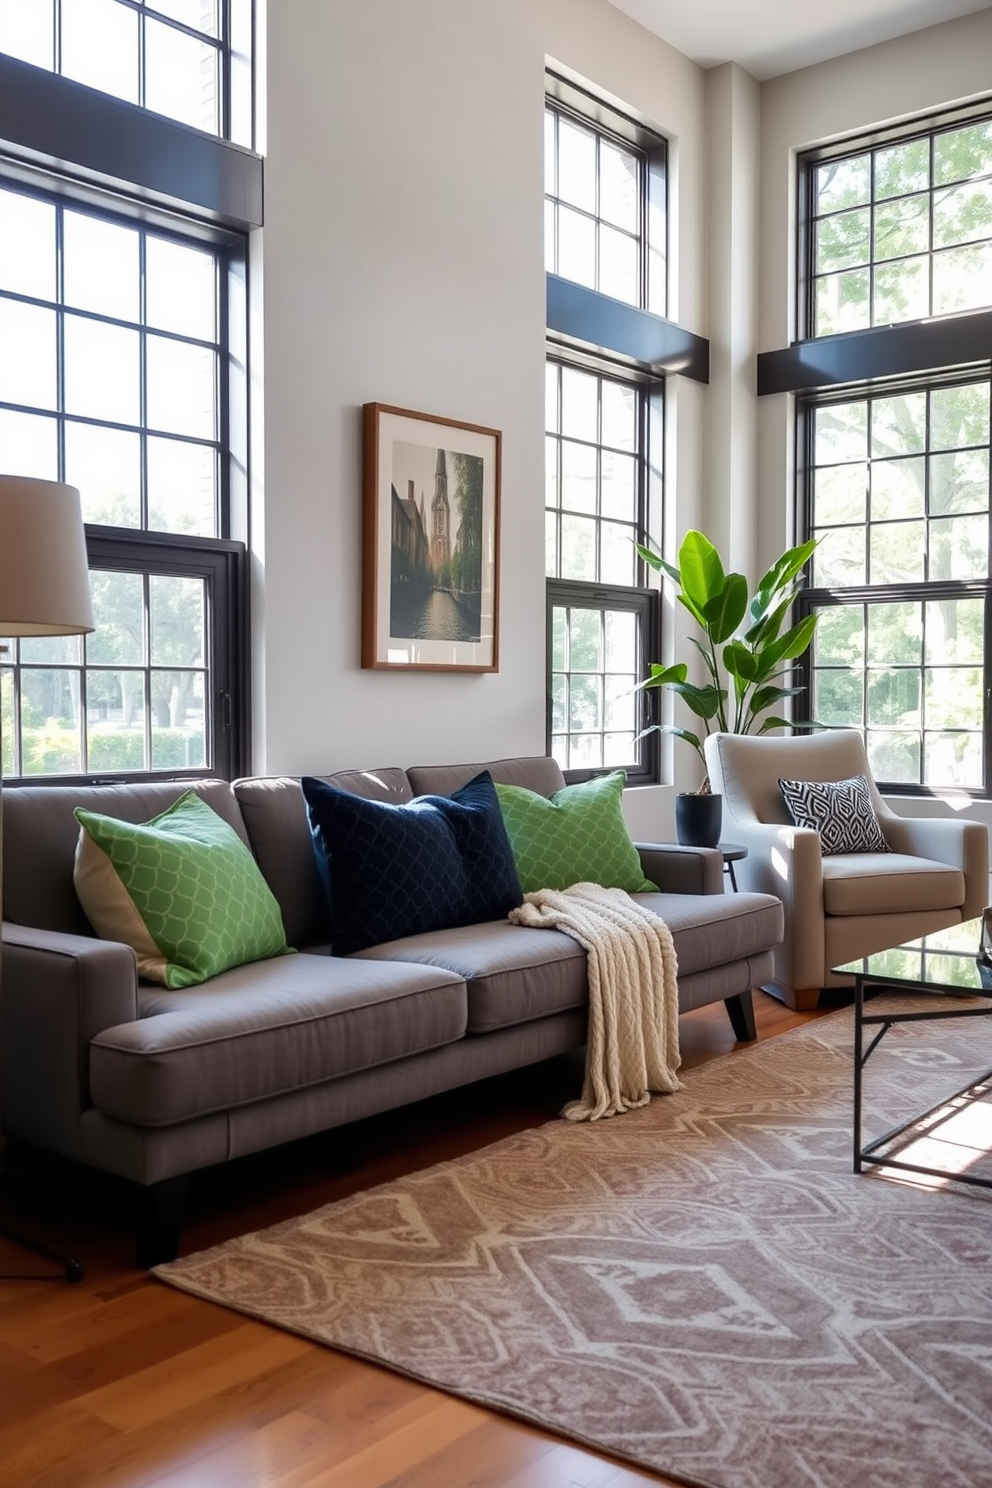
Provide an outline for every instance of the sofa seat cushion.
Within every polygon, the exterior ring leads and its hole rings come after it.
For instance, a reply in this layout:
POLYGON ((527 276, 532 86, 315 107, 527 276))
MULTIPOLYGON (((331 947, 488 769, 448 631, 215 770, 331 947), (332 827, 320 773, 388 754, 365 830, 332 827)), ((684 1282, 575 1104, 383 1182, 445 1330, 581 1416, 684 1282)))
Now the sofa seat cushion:
MULTIPOLYGON (((584 1005, 589 1001, 585 951, 574 939, 556 930, 534 929, 497 921, 480 925, 410 937, 368 948, 353 958, 406 961, 446 968, 464 978, 468 988, 468 1033, 480 1034, 584 1005)), ((691 895, 653 893, 634 896, 665 918, 672 933, 681 976, 759 955, 779 943, 784 930, 781 901, 765 894, 691 895)))
POLYGON ((470 926, 421 934, 367 948, 349 959, 406 962, 446 969, 464 978, 467 984, 467 1031, 471 1034, 485 1033, 585 1005, 588 998, 585 950, 562 932, 516 926, 503 919, 470 926))
POLYGON ((663 918, 671 931, 678 962, 679 976, 690 975, 757 956, 779 944, 784 935, 784 916, 781 901, 772 895, 743 892, 720 895, 642 894, 633 896, 663 918))
POLYGON ((825 857, 822 862, 824 911, 827 915, 850 916, 953 909, 964 905, 965 883, 963 871, 954 866, 923 858, 891 853, 863 853, 825 857))
POLYGON ((378 965, 302 953, 276 961, 239 967, 181 994, 146 985, 139 990, 139 1020, 101 1031, 90 1043, 90 1088, 93 1104, 106 1115, 141 1125, 168 1125, 261 1100, 395 1060, 458 1040, 466 1030, 466 988, 458 975, 441 968, 410 964, 378 965))

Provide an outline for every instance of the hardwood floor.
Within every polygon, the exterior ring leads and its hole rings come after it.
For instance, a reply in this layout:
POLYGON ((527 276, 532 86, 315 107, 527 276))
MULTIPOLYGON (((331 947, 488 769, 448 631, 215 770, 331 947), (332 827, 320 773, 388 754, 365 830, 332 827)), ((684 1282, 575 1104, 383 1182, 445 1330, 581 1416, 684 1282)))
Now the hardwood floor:
MULTIPOLYGON (((85 1264, 85 1280, 0 1283, 0 1485, 4 1488, 127 1488, 153 1484, 172 1488, 505 1488, 623 1488, 668 1482, 545 1433, 169 1289, 133 1267, 130 1196, 112 1179, 55 1164, 5 1168, 0 1183, 4 1220, 85 1264)), ((185 1254, 474 1148, 554 1117, 582 1075, 578 1055, 501 1078, 196 1176, 182 1246, 185 1254)), ((719 1005, 683 1017, 680 1027, 684 1069, 732 1050, 735 1041, 723 1008, 719 1005)), ((754 998, 759 1038, 766 1039, 826 1012, 797 1014, 759 992, 754 998)), ((0 1240, 0 1271, 37 1269, 31 1256, 0 1240)))

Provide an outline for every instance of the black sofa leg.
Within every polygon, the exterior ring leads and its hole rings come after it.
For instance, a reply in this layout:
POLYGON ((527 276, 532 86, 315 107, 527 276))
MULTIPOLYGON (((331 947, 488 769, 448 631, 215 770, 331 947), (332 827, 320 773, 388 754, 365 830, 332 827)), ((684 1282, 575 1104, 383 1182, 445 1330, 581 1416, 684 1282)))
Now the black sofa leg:
POLYGON ((136 1263, 140 1269, 148 1269, 162 1262, 173 1260, 177 1257, 184 1210, 189 1181, 189 1174, 179 1174, 144 1188, 139 1197, 139 1213, 136 1231, 136 1263))
POLYGON ((725 1004, 736 1040, 744 1042, 753 1041, 757 1038, 753 1004, 752 991, 748 991, 725 999, 725 1004))

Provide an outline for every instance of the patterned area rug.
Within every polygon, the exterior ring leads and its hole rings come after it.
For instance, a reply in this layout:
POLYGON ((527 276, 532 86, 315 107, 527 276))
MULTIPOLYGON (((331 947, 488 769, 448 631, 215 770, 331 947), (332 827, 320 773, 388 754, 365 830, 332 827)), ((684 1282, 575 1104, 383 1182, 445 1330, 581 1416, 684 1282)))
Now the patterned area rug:
MULTIPOLYGON (((965 1488, 992 1484, 992 1191, 851 1169, 852 1014, 845 1011, 685 1073, 685 1090, 594 1126, 555 1121, 480 1151, 157 1269, 159 1277, 186 1290, 695 1485, 737 1488, 965 1488)), ((867 1065, 866 1131, 876 1136, 992 1066, 992 1022, 964 1019, 906 1025, 890 1033, 867 1065)), ((960 1101, 923 1141, 939 1164, 976 1170, 992 1140, 992 1104, 960 1101)))

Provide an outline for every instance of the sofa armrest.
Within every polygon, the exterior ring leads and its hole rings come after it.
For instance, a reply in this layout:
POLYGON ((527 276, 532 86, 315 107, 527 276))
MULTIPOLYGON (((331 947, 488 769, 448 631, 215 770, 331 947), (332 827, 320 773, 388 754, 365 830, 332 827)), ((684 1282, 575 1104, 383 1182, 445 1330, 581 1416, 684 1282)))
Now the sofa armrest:
POLYGON ((661 892, 699 894, 718 894, 724 891, 723 858, 718 849, 692 847, 673 844, 647 843, 635 843, 645 875, 661 892))
POLYGON ((135 954, 129 946, 88 937, 3 923, 0 950, 0 1094, 4 1135, 74 1157, 80 1156, 80 1115, 90 1104, 88 1084, 89 1042, 99 1031, 137 1018, 137 975, 135 954))
POLYGON ((989 834, 986 825, 975 821, 950 818, 902 817, 894 813, 881 819, 884 835, 893 851, 953 865, 964 871, 966 899, 962 908, 962 918, 975 918, 989 902, 989 834))

